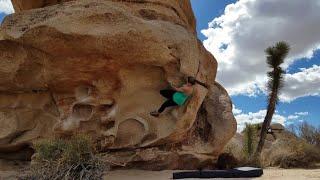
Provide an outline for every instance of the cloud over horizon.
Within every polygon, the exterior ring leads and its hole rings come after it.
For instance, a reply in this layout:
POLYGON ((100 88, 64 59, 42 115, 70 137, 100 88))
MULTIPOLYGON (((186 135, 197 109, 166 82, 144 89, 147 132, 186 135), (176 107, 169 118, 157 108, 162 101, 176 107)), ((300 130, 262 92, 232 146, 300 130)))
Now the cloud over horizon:
MULTIPOLYGON (((246 123, 253 124, 262 123, 264 120, 267 110, 260 110, 256 112, 242 113, 244 112, 240 109, 237 109, 234 105, 233 108, 233 112, 237 121, 237 132, 240 132, 245 128, 246 124, 246 123)), ((293 114, 287 116, 281 115, 277 112, 276 111, 272 119, 272 123, 279 123, 283 125, 283 126, 288 125, 294 123, 294 121, 297 121, 300 122, 304 120, 302 119, 306 117, 310 114, 307 112, 296 112, 293 114)))
MULTIPOLYGON (((291 46, 291 51, 283 66, 285 70, 296 61, 302 58, 312 58, 315 51, 320 48, 320 35, 319 31, 320 27, 320 4, 318 0, 266 0, 262 1, 254 0, 240 0, 227 6, 223 15, 214 19, 213 21, 209 23, 208 28, 201 31, 207 39, 203 42, 205 46, 216 58, 219 64, 217 79, 228 91, 232 95, 245 95, 252 96, 265 92, 265 85, 267 80, 266 73, 269 70, 266 64, 264 50, 279 41, 287 41, 291 46)), ((283 101, 289 102, 297 98, 311 95, 316 96, 320 96, 320 67, 316 65, 308 69, 302 69, 298 73, 285 75, 286 86, 283 90, 280 99, 283 101)))

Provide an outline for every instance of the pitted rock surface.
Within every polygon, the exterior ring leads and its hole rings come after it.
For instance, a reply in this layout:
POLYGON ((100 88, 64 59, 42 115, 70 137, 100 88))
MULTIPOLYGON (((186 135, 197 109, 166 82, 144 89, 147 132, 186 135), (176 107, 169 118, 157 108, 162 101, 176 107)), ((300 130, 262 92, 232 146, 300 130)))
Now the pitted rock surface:
POLYGON ((198 167, 213 163, 225 145, 235 133, 236 128, 229 96, 223 88, 215 82, 217 63, 215 59, 203 46, 196 36, 195 21, 189 0, 59 0, 32 0, 28 1, 12 0, 16 13, 7 16, 1 26, 0 57, 0 121, 2 125, 0 132, 0 153, 15 152, 13 158, 19 159, 19 152, 23 152, 26 144, 31 146, 35 140, 60 135, 66 136, 81 132, 91 135, 100 151, 112 151, 107 158, 118 163, 122 157, 128 166, 155 169, 187 168, 183 160, 198 159, 191 167, 198 167), (149 112, 158 108, 165 100, 159 94, 159 90, 170 87, 171 84, 177 86, 182 85, 188 76, 196 77, 200 81, 207 84, 209 89, 196 84, 194 94, 183 107, 169 109, 158 118, 150 117, 149 112), (161 163, 166 157, 175 157, 179 162, 161 163))

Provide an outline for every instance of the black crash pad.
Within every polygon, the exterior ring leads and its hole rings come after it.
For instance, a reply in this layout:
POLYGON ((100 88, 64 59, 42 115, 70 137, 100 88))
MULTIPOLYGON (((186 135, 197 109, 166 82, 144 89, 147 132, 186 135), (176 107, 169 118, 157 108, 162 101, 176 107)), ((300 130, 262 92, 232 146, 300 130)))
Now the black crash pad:
POLYGON ((173 179, 177 179, 196 178, 244 178, 259 177, 263 175, 263 171, 261 168, 245 167, 239 167, 241 168, 237 168, 228 170, 211 170, 195 171, 191 171, 177 172, 173 173, 173 179))

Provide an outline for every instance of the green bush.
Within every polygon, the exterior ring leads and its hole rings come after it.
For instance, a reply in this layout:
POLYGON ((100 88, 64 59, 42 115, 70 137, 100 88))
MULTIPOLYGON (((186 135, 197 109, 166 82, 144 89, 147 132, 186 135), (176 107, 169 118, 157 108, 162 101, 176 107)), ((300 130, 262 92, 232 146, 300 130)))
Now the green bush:
POLYGON ((232 156, 236 159, 238 167, 239 166, 257 166, 261 167, 262 166, 260 162, 260 160, 254 159, 253 156, 258 140, 258 135, 257 133, 259 128, 259 124, 246 124, 246 126, 242 133, 243 136, 241 136, 237 138, 236 137, 229 142, 225 147, 223 152, 232 156))
POLYGON ((94 146, 89 136, 83 135, 76 135, 68 139, 60 139, 42 140, 35 144, 35 149, 36 153, 31 166, 26 177, 21 178, 24 179, 45 180, 58 179, 64 179, 68 180, 70 179, 89 180, 102 179, 103 172, 108 169, 107 163, 103 162, 99 156, 95 153, 94 146))
POLYGON ((34 147, 36 151, 37 155, 37 160, 40 160, 53 161, 59 158, 65 148, 66 145, 65 142, 59 139, 54 140, 48 139, 47 140, 43 140, 35 144, 34 147))
POLYGON ((89 137, 87 136, 82 135, 78 135, 71 138, 68 143, 66 143, 65 147, 62 154, 62 159, 61 159, 63 163, 70 164, 84 163, 90 160, 92 155, 94 151, 93 147, 94 147, 89 137))
POLYGON ((253 124, 246 124, 246 126, 244 130, 243 131, 243 150, 244 155, 247 159, 251 159, 256 149, 257 144, 258 140, 257 133, 257 125, 253 124))

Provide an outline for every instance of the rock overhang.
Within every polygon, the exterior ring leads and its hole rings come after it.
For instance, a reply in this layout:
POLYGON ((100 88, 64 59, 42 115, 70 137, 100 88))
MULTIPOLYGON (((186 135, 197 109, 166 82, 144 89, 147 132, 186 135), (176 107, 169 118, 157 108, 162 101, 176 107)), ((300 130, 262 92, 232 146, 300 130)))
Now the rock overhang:
MULTIPOLYGON (((46 138, 52 133, 71 134, 75 132, 89 133, 95 140, 102 151, 122 149, 135 149, 166 146, 172 144, 184 144, 178 157, 201 157, 199 162, 206 162, 209 154, 215 159, 231 136, 235 128, 230 99, 222 88, 214 83, 217 67, 216 61, 197 39, 195 32, 195 22, 189 1, 158 0, 134 1, 81 0, 77 1, 55 3, 46 5, 40 4, 33 6, 30 10, 22 8, 15 13, 6 18, 1 27, 5 40, 0 42, 2 65, 7 68, 0 69, 0 74, 3 74, 1 91, 22 94, 28 93, 34 98, 38 92, 49 94, 49 105, 37 107, 30 105, 20 107, 31 111, 40 110, 46 116, 50 116, 50 121, 54 128, 45 126, 39 135, 39 123, 44 124, 46 119, 38 119, 34 129, 28 129, 27 136, 21 135, 25 141, 30 142, 39 137, 46 138), (195 94, 186 106, 168 111, 158 119, 149 116, 149 112, 159 106, 163 100, 158 93, 159 89, 166 88, 170 84, 181 85, 187 76, 192 76, 209 85, 209 90, 197 84, 195 94), (196 131, 197 121, 209 121, 212 127, 208 133, 209 142, 203 144, 203 139, 191 137, 193 143, 187 143, 186 139, 191 134, 199 136, 189 131, 196 131), (201 119, 198 112, 200 108, 212 109, 216 114, 201 119), (226 132, 222 132, 211 124, 216 122, 221 127, 228 126, 226 132), (219 110, 213 110, 211 105, 204 106, 203 101, 215 103, 219 110), (197 143, 201 143, 196 150, 190 151, 197 143), (218 138, 216 132, 223 133, 218 138), (220 117, 219 112, 225 114, 220 117)), ((13 107, 5 105, 13 114, 16 112, 13 107)), ((20 98, 24 104, 28 104, 28 98, 20 98)), ((154 150, 154 153, 159 155, 166 152, 154 150)), ((6 99, 11 99, 6 94, 6 99)), ((10 121, 1 119, 6 122, 10 121)))

